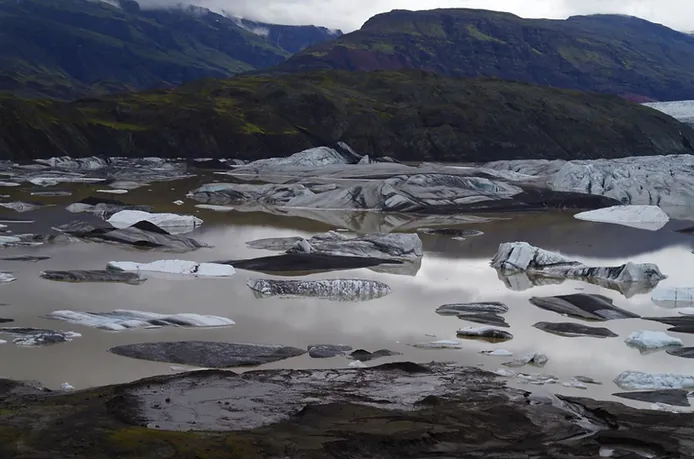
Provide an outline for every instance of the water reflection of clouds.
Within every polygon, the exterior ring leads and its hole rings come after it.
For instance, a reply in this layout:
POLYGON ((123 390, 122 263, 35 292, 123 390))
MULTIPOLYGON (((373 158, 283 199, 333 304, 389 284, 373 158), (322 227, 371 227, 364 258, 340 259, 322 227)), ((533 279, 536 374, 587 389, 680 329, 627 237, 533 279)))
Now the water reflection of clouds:
MULTIPOLYGON (((305 347, 316 342, 345 343, 370 349, 387 348, 406 353, 402 358, 419 361, 452 360, 467 364, 484 363, 489 369, 497 368, 505 359, 478 355, 479 350, 502 347, 517 352, 541 351, 551 358, 544 370, 526 370, 566 377, 582 374, 607 382, 624 370, 687 372, 686 361, 660 352, 643 356, 622 341, 630 332, 641 329, 666 330, 665 325, 637 320, 616 320, 602 324, 621 336, 613 339, 565 338, 549 334, 531 327, 538 321, 558 322, 572 320, 534 306, 527 300, 532 296, 560 295, 580 292, 602 294, 614 299, 616 305, 646 316, 676 314, 653 305, 648 294, 628 298, 595 285, 574 281, 517 291, 508 290, 489 263, 500 242, 523 240, 547 249, 558 250, 590 266, 620 265, 626 261, 656 263, 668 277, 659 286, 693 287, 694 255, 690 254, 694 238, 673 232, 671 225, 657 232, 575 221, 570 215, 543 215, 469 226, 484 231, 485 235, 460 242, 446 238, 423 236, 426 253, 416 277, 377 273, 366 269, 313 275, 309 278, 350 277, 379 280, 391 285, 393 293, 381 299, 359 303, 338 303, 314 299, 256 299, 245 283, 248 278, 274 277, 240 270, 230 279, 174 281, 153 278, 139 286, 103 284, 66 284, 38 279, 41 269, 102 269, 109 260, 146 262, 169 257, 200 261, 265 256, 274 252, 247 248, 245 242, 259 238, 312 235, 310 227, 298 229, 273 227, 273 220, 283 217, 266 217, 252 225, 229 218, 229 224, 204 225, 192 235, 216 247, 183 254, 127 250, 115 245, 77 243, 69 246, 48 245, 32 250, 6 249, 7 256, 28 254, 52 256, 44 262, 11 265, 19 280, 2 287, 4 307, 1 314, 16 318, 16 324, 73 330, 68 324, 40 319, 39 315, 58 309, 105 311, 121 308, 158 312, 196 312, 230 317, 238 323, 234 327, 214 330, 182 329, 145 330, 116 334, 95 330, 76 329, 85 335, 71 343, 47 349, 24 350, 3 344, 3 375, 54 382, 71 381, 76 387, 137 378, 168 371, 168 365, 155 364, 107 355, 107 347, 135 342, 192 339, 276 343, 305 347), (502 301, 511 308, 506 317, 515 339, 499 345, 463 340, 463 351, 427 351, 410 348, 405 344, 437 339, 454 339, 457 328, 473 325, 453 317, 438 316, 434 310, 444 302, 502 301)), ((275 364, 274 366, 343 365, 345 361, 319 362, 301 358, 275 364)), ((591 394, 608 395, 617 389, 610 383, 591 390, 591 394)), ((694 335, 672 334, 683 339, 686 345, 694 345, 694 335)))

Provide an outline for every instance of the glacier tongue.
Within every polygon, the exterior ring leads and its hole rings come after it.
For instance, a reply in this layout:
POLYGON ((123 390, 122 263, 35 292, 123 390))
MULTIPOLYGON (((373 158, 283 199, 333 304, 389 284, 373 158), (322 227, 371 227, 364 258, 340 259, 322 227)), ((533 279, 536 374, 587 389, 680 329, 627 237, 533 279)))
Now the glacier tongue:
POLYGON ((484 167, 499 171, 519 173, 534 176, 535 182, 542 182, 551 189, 558 191, 572 191, 604 196, 616 199, 624 204, 647 205, 658 205, 671 217, 694 219, 694 155, 670 155, 668 156, 648 156, 613 159, 583 160, 566 161, 562 160, 513 160, 488 163, 484 167))

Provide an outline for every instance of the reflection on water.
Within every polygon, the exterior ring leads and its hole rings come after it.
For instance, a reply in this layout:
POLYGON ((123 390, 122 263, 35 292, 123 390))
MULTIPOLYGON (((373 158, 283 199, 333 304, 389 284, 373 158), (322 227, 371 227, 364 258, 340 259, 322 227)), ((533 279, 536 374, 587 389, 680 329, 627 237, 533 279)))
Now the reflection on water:
MULTIPOLYGON (((169 364, 141 361, 112 355, 105 350, 116 345, 140 342, 187 340, 208 340, 280 344, 302 347, 318 343, 342 343, 372 351, 385 348, 404 355, 374 360, 369 365, 395 360, 431 361, 442 360, 497 369, 508 357, 485 356, 478 352, 502 347, 515 353, 542 352, 550 358, 543 369, 529 367, 526 371, 555 375, 564 382, 577 375, 593 377, 604 385, 591 387, 588 393, 554 384, 538 389, 573 394, 606 397, 618 390, 611 380, 624 370, 694 373, 688 361, 660 352, 643 355, 624 344, 624 337, 636 330, 666 330, 666 325, 634 319, 611 321, 609 327, 619 338, 567 338, 549 334, 532 326, 539 321, 560 322, 571 320, 534 306, 527 300, 532 296, 553 296, 579 292, 600 294, 613 298, 615 305, 645 316, 671 315, 651 301, 649 293, 626 298, 616 291, 577 281, 533 286, 523 291, 509 289, 488 264, 501 242, 522 241, 564 254, 592 266, 617 266, 627 261, 656 263, 668 278, 659 287, 692 287, 694 237, 673 231, 687 225, 677 221, 656 232, 604 224, 575 221, 570 214, 550 213, 535 215, 515 215, 506 220, 468 224, 463 227, 482 231, 484 235, 463 241, 421 234, 426 253, 415 276, 405 276, 367 269, 308 275, 307 279, 358 278, 381 281, 392 287, 392 294, 366 302, 346 303, 310 298, 288 300, 280 298, 257 299, 245 283, 252 278, 282 278, 240 270, 229 279, 187 279, 183 282, 153 277, 139 286, 112 284, 68 284, 40 279, 41 270, 103 269, 108 261, 149 262, 169 255, 95 243, 1 249, 4 258, 23 255, 51 257, 34 263, 0 260, 0 271, 11 271, 18 280, 0 287, 0 316, 15 319, 13 325, 60 329, 83 334, 71 342, 43 348, 19 348, 10 343, 1 345, 0 377, 38 380, 54 388, 66 380, 77 387, 128 381, 151 375, 171 372, 169 364), (232 318, 237 324, 226 328, 201 329, 179 328, 141 329, 113 333, 40 318, 55 310, 105 312, 119 308, 170 314, 188 312, 232 318), (500 345, 463 339, 462 349, 416 349, 410 344, 441 340, 456 340, 456 329, 478 325, 434 313, 441 304, 498 301, 510 306, 505 317, 515 338, 500 345)), ((204 225, 189 235, 215 247, 178 255, 174 258, 202 261, 252 258, 275 253, 246 247, 246 241, 272 237, 307 236, 334 228, 327 213, 320 223, 297 217, 281 217, 266 213, 218 212, 196 209, 190 200, 180 207, 171 203, 194 186, 191 178, 185 183, 164 183, 166 199, 154 203, 156 211, 190 213, 205 219, 204 225)), ((44 198, 61 205, 21 215, 35 219, 37 224, 9 225, 15 233, 44 231, 71 220, 97 218, 86 214, 74 215, 62 211, 63 205, 85 196, 44 198)), ((312 359, 307 355, 267 365, 262 368, 348 366, 347 358, 312 359)), ((118 197, 133 203, 145 197, 137 191, 118 197)), ((672 333, 689 346, 694 345, 694 335, 672 333)))

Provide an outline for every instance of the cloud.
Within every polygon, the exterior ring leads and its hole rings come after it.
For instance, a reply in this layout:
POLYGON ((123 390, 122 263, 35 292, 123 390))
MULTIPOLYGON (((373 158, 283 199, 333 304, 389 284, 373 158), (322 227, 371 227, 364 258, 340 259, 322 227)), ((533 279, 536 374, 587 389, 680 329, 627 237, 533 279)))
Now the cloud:
MULTIPOLYGON (((193 4, 217 11, 226 11, 246 18, 273 23, 294 24, 314 24, 350 31, 360 27, 368 18, 376 14, 396 9, 417 10, 439 8, 480 8, 511 12, 523 17, 563 18, 577 14, 614 13, 633 15, 652 21, 661 23, 680 30, 694 30, 694 3, 690 0, 533 0, 529 1, 513 0, 188 0, 193 4)), ((181 0, 141 0, 142 6, 167 6, 182 2, 181 0)))

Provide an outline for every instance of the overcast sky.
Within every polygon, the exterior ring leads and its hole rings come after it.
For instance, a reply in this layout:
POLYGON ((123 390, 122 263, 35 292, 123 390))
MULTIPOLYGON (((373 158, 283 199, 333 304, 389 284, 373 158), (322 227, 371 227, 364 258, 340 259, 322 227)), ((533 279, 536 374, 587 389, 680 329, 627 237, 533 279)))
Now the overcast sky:
MULTIPOLYGON (((313 24, 342 29, 346 32, 358 28, 370 17, 378 13, 398 9, 418 10, 445 7, 460 7, 481 8, 512 12, 523 17, 563 18, 576 14, 607 13, 621 13, 637 16, 684 31, 694 30, 694 0, 183 0, 184 3, 191 3, 218 11, 223 10, 245 17, 274 23, 297 24, 313 24)), ((154 2, 159 3, 180 3, 182 0, 141 0, 142 4, 154 2)))

